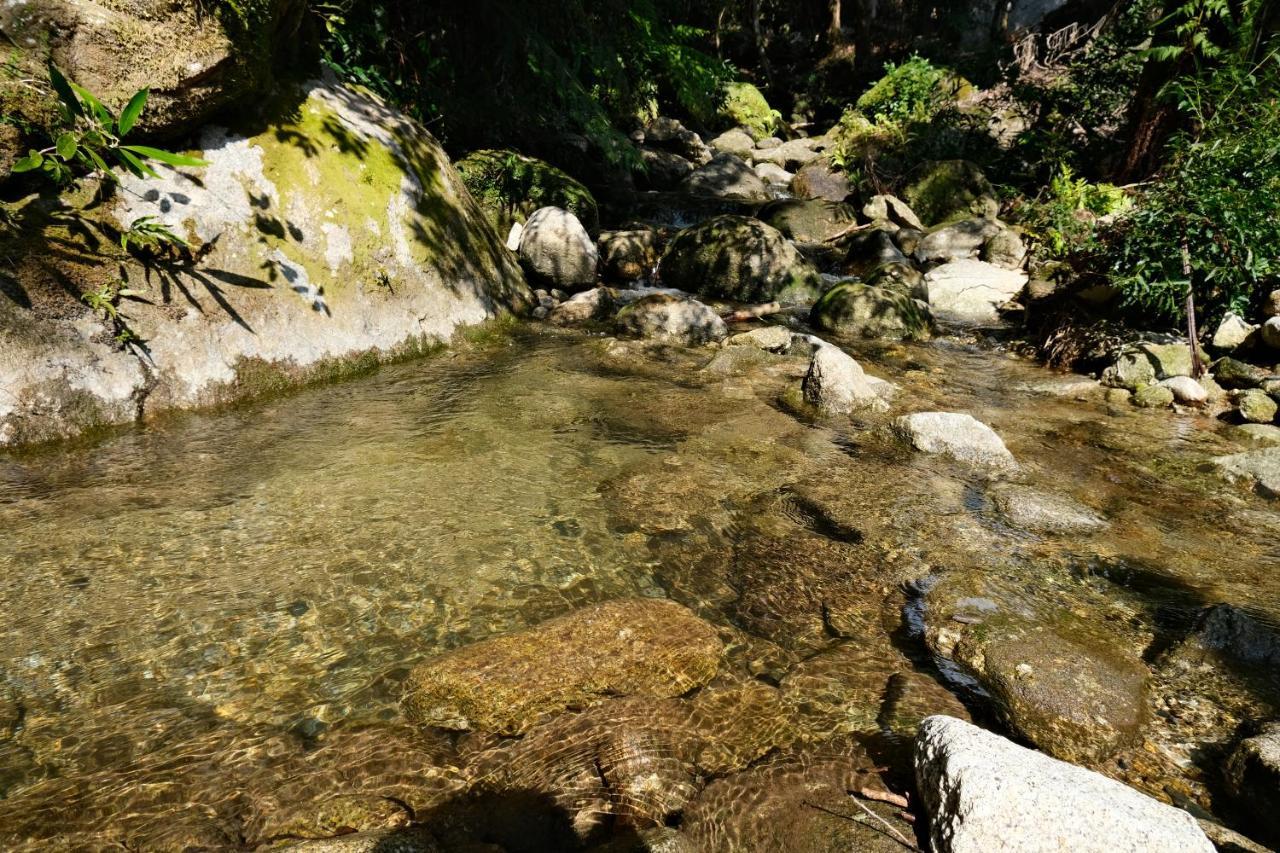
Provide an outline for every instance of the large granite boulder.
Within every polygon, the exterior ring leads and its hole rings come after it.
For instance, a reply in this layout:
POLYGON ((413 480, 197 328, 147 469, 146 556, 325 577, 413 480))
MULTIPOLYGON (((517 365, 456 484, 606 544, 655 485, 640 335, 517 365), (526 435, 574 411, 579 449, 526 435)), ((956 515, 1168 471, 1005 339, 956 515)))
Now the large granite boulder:
POLYGON ((638 695, 662 698, 679 696, 710 681, 720 664, 724 649, 713 627, 676 603, 660 599, 624 599, 592 606, 517 632, 498 636, 446 653, 416 666, 408 678, 403 704, 408 716, 417 722, 445 728, 515 734, 524 731, 542 715, 620 695, 638 695))
POLYGON ((857 223, 857 211, 852 206, 837 202, 818 199, 789 199, 769 205, 760 212, 761 218, 789 238, 804 243, 820 243, 838 236, 857 223))
POLYGON ((206 127, 194 153, 209 163, 206 168, 158 168, 159 179, 125 178, 104 204, 92 203, 93 186, 56 200, 28 199, 20 213, 29 227, 0 234, 0 250, 15 263, 6 274, 18 298, 0 299, 0 446, 73 435, 91 426, 128 422, 168 409, 217 404, 423 352, 447 341, 456 328, 527 306, 530 295, 518 268, 430 133, 370 95, 338 85, 316 84, 296 92, 273 121, 236 128, 206 127), (124 251, 107 234, 128 228, 145 216, 166 227, 191 247, 180 251, 124 251), (83 305, 84 294, 117 294, 114 319, 83 305), (117 295, 121 283, 139 298, 117 295))
POLYGON ((1212 853, 1215 849, 1192 816, 1097 773, 1045 756, 961 720, 941 715, 924 720, 916 740, 915 761, 917 785, 929 816, 929 836, 936 853, 1060 853, 1212 853))
POLYGON ((778 230, 757 220, 735 215, 722 215, 681 231, 668 246, 659 264, 659 277, 664 285, 707 296, 746 302, 763 302, 771 300, 802 302, 816 300, 819 281, 817 272, 778 230))
POLYGON ((835 346, 825 344, 818 347, 813 353, 808 371, 803 382, 803 391, 806 401, 824 413, 840 415, 862 410, 885 411, 888 406, 856 360, 835 346))

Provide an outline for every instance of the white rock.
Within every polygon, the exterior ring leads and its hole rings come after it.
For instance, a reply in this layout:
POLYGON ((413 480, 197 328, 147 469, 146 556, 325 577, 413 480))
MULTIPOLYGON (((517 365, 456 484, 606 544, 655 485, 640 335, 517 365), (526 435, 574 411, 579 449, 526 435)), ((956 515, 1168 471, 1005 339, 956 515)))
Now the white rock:
POLYGON ((506 240, 506 247, 510 250, 514 252, 519 250, 521 238, 524 230, 524 224, 517 222, 512 225, 506 240))
POLYGON ((538 277, 566 289, 575 290, 590 286, 595 281, 598 258, 597 246, 574 213, 555 207, 543 207, 534 212, 525 223, 518 249, 522 262, 538 277))
POLYGON ((1223 319, 1215 331, 1211 343, 1213 348, 1224 351, 1231 351, 1243 344, 1253 332, 1257 330, 1258 326, 1248 323, 1241 317, 1233 313, 1228 313, 1223 319))
POLYGON ((930 818, 930 835, 935 853, 1066 853, 1213 853, 1214 848, 1191 815, 1087 769, 1062 762, 952 717, 932 716, 923 721, 916 739, 915 760, 917 783, 930 818))
POLYGON ((1201 383, 1189 377, 1183 376, 1176 376, 1161 381, 1159 385, 1168 388, 1173 392, 1175 399, 1179 402, 1187 404, 1199 404, 1208 401, 1208 392, 1201 383))
POLYGON ((995 321, 999 317, 997 308, 1017 296, 1026 284, 1028 277, 1023 271, 1004 269, 982 261, 964 259, 946 263, 932 270, 925 275, 919 296, 928 302, 938 318, 964 322, 979 323, 995 321))
POLYGON ((888 405, 856 360, 835 346, 825 343, 814 351, 803 385, 805 400, 827 414, 848 414, 861 410, 886 411, 888 405))
POLYGON ((1280 316, 1275 316, 1268 319, 1261 328, 1261 338, 1266 345, 1274 349, 1280 349, 1280 316))
POLYGON ((894 430, 915 448, 926 453, 944 455, 973 465, 1000 470, 1015 470, 1019 465, 996 432, 967 413, 921 412, 899 417, 894 422, 894 430))

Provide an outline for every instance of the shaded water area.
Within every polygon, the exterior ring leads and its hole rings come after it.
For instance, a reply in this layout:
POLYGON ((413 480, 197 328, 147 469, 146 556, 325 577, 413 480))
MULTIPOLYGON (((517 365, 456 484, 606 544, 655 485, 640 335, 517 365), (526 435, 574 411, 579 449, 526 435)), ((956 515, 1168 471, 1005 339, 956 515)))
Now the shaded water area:
POLYGON ((1275 632, 1280 619, 1280 515, 1271 503, 1223 484, 1202 467, 1210 457, 1242 449, 1225 427, 1209 419, 1109 407, 1091 393, 1049 393, 1069 382, 978 339, 946 338, 927 345, 850 345, 869 370, 901 386, 892 414, 916 410, 966 411, 995 427, 1024 467, 1018 482, 1084 504, 1110 523, 1099 532, 1049 536, 1017 528, 998 508, 999 486, 963 466, 909 451, 886 431, 887 414, 826 423, 789 412, 783 401, 807 368, 806 357, 646 346, 576 333, 521 328, 508 340, 385 369, 357 380, 211 414, 185 416, 76 446, 0 458, 0 847, 136 850, 250 848, 418 820, 446 850, 486 841, 510 850, 590 846, 645 829, 629 808, 709 849, 836 849, 814 838, 887 850, 902 846, 856 812, 798 799, 788 778, 838 778, 831 754, 869 756, 852 770, 905 790, 902 746, 925 713, 965 714, 1007 732, 983 690, 936 636, 976 621, 937 609, 968 600, 1050 628, 1069 623, 1078 646, 1121 650, 1151 669, 1151 716, 1138 739, 1094 766, 1156 795, 1236 821, 1219 797, 1221 755, 1243 724, 1277 712, 1273 680, 1222 649, 1187 645, 1206 606, 1239 605, 1257 633, 1275 632), (607 600, 670 597, 714 625, 728 652, 709 687, 651 705, 616 697, 538 724, 520 741, 412 726, 399 703, 409 669, 432 656, 607 600), (650 737, 653 760, 679 755, 679 769, 654 771, 669 802, 652 815, 605 772, 580 779, 630 726, 650 737), (682 746, 652 734, 678 716, 682 746), (490 780, 485 799, 467 801, 478 780, 490 780))

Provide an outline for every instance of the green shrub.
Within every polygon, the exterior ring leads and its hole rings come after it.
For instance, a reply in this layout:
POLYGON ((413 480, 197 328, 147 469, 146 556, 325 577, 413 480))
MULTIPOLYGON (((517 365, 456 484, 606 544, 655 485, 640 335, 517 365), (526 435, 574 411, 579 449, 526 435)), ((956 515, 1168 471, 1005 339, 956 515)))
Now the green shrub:
POLYGON ((1206 75, 1176 82, 1169 91, 1188 118, 1187 128, 1171 140, 1167 162, 1158 179, 1143 190, 1132 212, 1105 235, 1107 271, 1128 305, 1144 314, 1174 321, 1183 315, 1183 303, 1189 284, 1200 310, 1212 317, 1228 310, 1244 313, 1256 306, 1280 280, 1280 103, 1274 94, 1280 90, 1280 41, 1273 40, 1270 52, 1257 64, 1239 58, 1225 63, 1206 75))
POLYGON ((1020 217, 1022 223, 1036 245, 1039 254, 1048 259, 1061 260, 1092 248, 1100 221, 1120 214, 1131 206, 1131 199, 1123 189, 1107 183, 1093 183, 1075 176, 1073 169, 1064 163, 1059 168, 1044 193, 1035 201, 1023 206, 1020 217))
POLYGON ((886 63, 884 76, 859 98, 856 104, 857 110, 870 117, 875 124, 918 122, 927 121, 945 105, 954 101, 970 88, 968 83, 947 69, 934 66, 929 60, 913 54, 908 60, 900 64, 886 63))

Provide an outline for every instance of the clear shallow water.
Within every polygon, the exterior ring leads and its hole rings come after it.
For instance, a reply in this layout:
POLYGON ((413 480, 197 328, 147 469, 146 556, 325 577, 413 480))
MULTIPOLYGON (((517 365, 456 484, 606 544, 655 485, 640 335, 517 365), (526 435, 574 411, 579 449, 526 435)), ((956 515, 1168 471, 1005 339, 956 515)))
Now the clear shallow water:
MULTIPOLYGON (((1257 498, 1225 487, 1199 468, 1210 456, 1244 449, 1210 419, 1126 410, 1031 391, 1055 376, 992 349, 955 341, 858 351, 871 370, 903 386, 894 410, 966 410, 1000 431, 1033 485, 1073 497, 1109 516, 1110 530, 1084 539, 1043 538, 1008 527, 974 474, 900 448, 878 430, 881 420, 810 424, 785 413, 777 398, 804 373, 805 359, 776 359, 743 368, 702 370, 712 351, 643 350, 574 335, 519 333, 509 342, 385 369, 358 380, 232 410, 184 417, 69 448, 0 459, 0 796, 0 840, 12 843, 93 831, 141 849, 173 849, 211 832, 209 847, 276 837, 261 826, 261 799, 288 805, 332 790, 359 765, 371 776, 430 766, 445 776, 465 764, 437 734, 406 734, 397 699, 409 666, 449 648, 529 625, 596 601, 631 596, 671 596, 722 627, 734 644, 730 676, 780 683, 820 646, 797 605, 794 578, 769 587, 779 548, 801 583, 823 573, 832 540, 854 567, 839 581, 859 640, 928 672, 927 654, 900 630, 907 581, 938 572, 981 571, 1009 600, 1111 623, 1137 648, 1150 648, 1164 632, 1184 630, 1198 607, 1219 602, 1242 604, 1273 625, 1280 611, 1280 512, 1257 498), (837 520, 812 510, 811 491, 836 484, 837 520), (319 779, 290 790, 283 781, 319 779)), ((873 667, 865 686, 876 705, 886 676, 873 667)))

